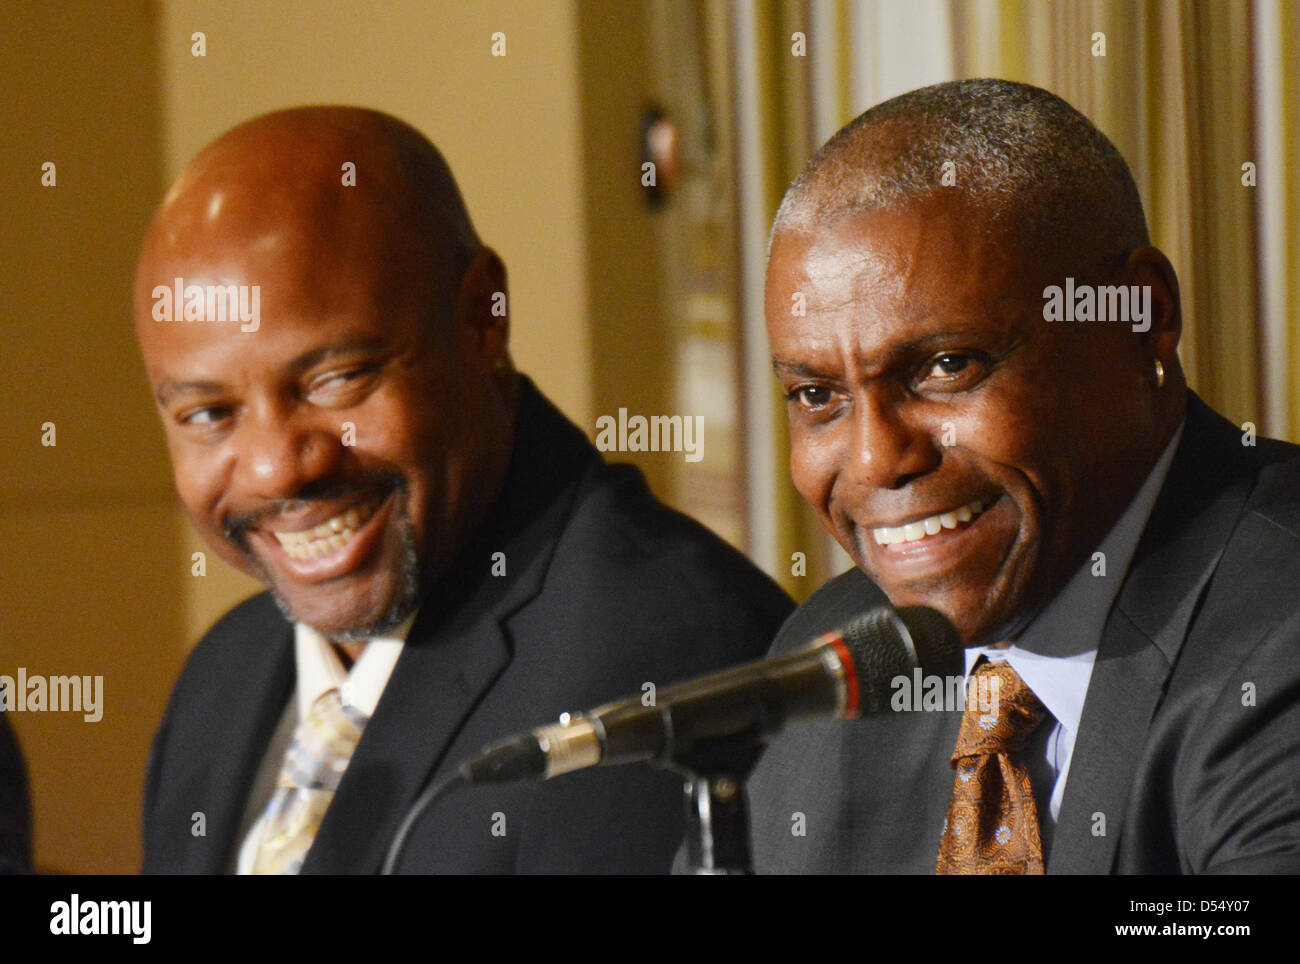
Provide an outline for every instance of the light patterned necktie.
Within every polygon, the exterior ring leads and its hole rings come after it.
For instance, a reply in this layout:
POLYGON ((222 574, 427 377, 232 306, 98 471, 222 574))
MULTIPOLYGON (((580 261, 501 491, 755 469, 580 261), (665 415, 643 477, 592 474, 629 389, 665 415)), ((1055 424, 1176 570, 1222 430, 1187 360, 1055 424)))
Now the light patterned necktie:
POLYGON ((254 874, 297 874, 360 738, 367 719, 366 715, 343 703, 338 689, 331 689, 319 697, 296 729, 280 772, 276 789, 262 819, 263 827, 260 844, 252 868, 254 874))
POLYGON ((953 791, 939 850, 936 872, 940 874, 1044 874, 1044 868, 1037 810, 1022 752, 1032 733, 1046 715, 1045 707, 1009 664, 982 662, 972 675, 964 713, 951 762, 955 772, 953 791))

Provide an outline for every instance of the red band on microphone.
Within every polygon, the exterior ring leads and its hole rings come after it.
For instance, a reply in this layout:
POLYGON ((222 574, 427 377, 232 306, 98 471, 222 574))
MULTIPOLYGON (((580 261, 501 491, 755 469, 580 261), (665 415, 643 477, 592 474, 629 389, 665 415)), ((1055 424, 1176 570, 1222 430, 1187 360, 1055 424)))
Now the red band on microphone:
POLYGON ((827 634, 831 636, 830 643, 839 657, 844 674, 846 693, 845 703, 842 718, 847 720, 857 718, 859 706, 859 682, 853 660, 842 638, 837 634, 827 634))

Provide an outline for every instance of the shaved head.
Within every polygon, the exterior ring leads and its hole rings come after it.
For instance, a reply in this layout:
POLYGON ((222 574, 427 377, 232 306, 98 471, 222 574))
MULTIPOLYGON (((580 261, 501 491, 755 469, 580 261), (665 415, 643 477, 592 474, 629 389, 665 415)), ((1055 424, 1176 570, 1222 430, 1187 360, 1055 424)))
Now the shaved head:
POLYGON ((305 107, 270 113, 233 128, 197 155, 166 194, 145 237, 134 287, 136 331, 170 449, 178 492, 199 532, 224 559, 267 584, 285 613, 338 641, 362 641, 394 630, 413 614, 423 593, 448 570, 488 514, 502 486, 511 451, 517 385, 508 352, 505 265, 477 237, 448 165, 430 142, 406 123, 376 111, 347 107, 305 107))
MULTIPOLYGON (((441 291, 453 290, 481 247, 456 182, 442 155, 422 134, 404 122, 378 111, 353 107, 315 106, 282 110, 257 117, 230 130, 198 154, 171 187, 157 211, 142 248, 141 267, 194 248, 208 238, 223 244, 331 246, 350 249, 359 257, 390 257, 382 248, 401 238, 407 268, 431 272, 441 291), (375 225, 375 231, 357 230, 362 225, 375 225)), ((444 317, 451 306, 440 299, 438 316, 444 317)), ((149 294, 137 285, 137 302, 149 294)))
POLYGON ((921 203, 946 194, 960 199, 990 237, 1000 231, 1016 232, 1020 244, 1032 251, 1052 250, 1066 240, 1076 256, 1087 250, 1099 271, 1110 268, 1150 241, 1140 198, 1127 164, 1112 144, 1088 119, 1055 94, 1029 85, 992 78, 942 83, 903 94, 871 108, 845 126, 819 150, 787 192, 774 222, 773 233, 808 231, 855 215, 921 203))

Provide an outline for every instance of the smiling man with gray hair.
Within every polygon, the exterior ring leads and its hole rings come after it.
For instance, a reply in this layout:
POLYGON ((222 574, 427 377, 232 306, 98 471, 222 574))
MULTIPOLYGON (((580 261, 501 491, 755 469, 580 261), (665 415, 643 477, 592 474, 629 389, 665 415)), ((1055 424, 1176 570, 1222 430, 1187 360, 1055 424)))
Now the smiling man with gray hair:
POLYGON ((789 730, 768 749, 751 780, 757 870, 794 872, 1022 873, 1071 872, 1183 873, 1300 870, 1300 601, 1293 589, 1300 558, 1300 448, 1243 433, 1188 391, 1176 352, 1182 321, 1177 277, 1166 256, 1150 245, 1139 194, 1120 154, 1086 118, 1048 91, 1008 81, 971 79, 910 92, 869 110, 830 139, 787 193, 773 227, 767 278, 767 317, 774 369, 788 398, 793 481, 856 566, 821 589, 786 623, 777 651, 814 637, 878 602, 931 606, 947 615, 967 642, 966 682, 997 682, 997 712, 968 699, 966 711, 925 702, 850 724, 813 724, 789 730), (1122 325, 1098 317, 1096 297, 1120 288, 1141 291, 1147 317, 1122 325), (1067 284, 1093 299, 1072 301, 1074 321, 1053 320, 1044 305, 1067 284))

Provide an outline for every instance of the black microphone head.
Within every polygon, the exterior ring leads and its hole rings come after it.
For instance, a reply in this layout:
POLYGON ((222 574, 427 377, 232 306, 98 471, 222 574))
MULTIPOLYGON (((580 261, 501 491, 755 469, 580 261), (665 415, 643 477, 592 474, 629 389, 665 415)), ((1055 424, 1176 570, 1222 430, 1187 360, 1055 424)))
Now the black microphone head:
POLYGON ((897 613, 907 628, 916 654, 917 663, 926 675, 947 676, 964 674, 965 665, 963 640, 951 622, 941 613, 933 608, 922 606, 906 606, 897 609, 897 613))
POLYGON ((892 680, 900 676, 910 677, 913 669, 919 666, 925 674, 948 675, 963 672, 962 642, 954 627, 941 613, 927 607, 912 606, 897 609, 881 607, 860 615, 845 625, 840 634, 851 657, 858 680, 858 712, 862 715, 886 711, 889 707, 892 680))

